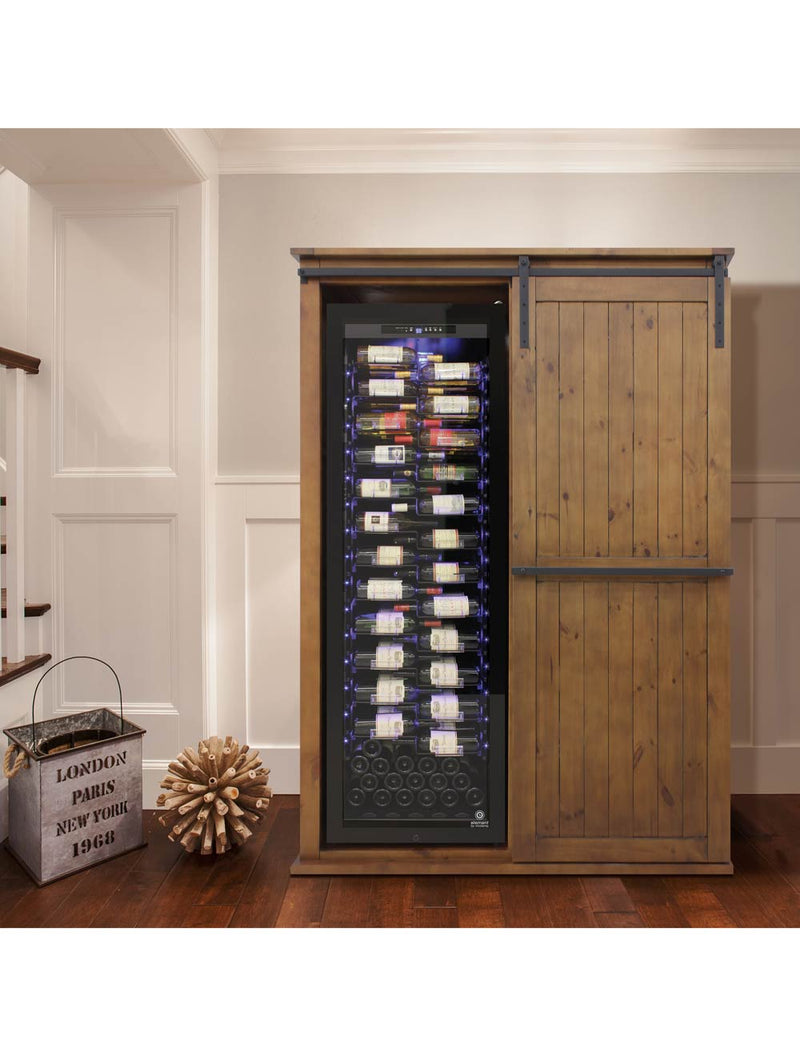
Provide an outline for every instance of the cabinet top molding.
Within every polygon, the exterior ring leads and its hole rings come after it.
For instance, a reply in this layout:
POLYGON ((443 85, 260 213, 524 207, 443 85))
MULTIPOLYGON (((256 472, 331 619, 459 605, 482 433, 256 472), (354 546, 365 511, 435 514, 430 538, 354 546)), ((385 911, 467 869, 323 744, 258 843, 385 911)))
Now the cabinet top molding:
POLYGON ((729 264, 734 254, 734 249, 729 247, 719 248, 698 247, 684 248, 501 248, 437 248, 433 247, 373 248, 336 247, 332 248, 291 248, 291 255, 300 262, 325 259, 346 260, 381 260, 394 259, 422 260, 447 258, 460 260, 491 259, 499 263, 503 259, 516 261, 520 256, 527 256, 533 261, 614 259, 612 260, 662 260, 668 262, 691 259, 708 259, 721 255, 725 257, 725 265, 729 264))

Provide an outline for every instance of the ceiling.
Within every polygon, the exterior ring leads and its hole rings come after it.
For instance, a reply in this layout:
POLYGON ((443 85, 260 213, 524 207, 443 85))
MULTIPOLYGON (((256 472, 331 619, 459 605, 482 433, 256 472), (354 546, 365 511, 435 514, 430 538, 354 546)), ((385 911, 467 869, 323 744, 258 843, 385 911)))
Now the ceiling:
POLYGON ((29 183, 138 182, 195 182, 216 174, 393 173, 517 173, 800 172, 800 129, 198 129, 0 129, 0 163, 29 183))

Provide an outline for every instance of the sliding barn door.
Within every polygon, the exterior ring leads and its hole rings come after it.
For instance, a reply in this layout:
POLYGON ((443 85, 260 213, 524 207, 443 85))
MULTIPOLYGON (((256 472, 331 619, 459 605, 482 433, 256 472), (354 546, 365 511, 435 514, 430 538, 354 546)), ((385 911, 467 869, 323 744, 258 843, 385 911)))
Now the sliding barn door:
POLYGON ((512 346, 512 580, 511 603, 511 845, 515 859, 546 862, 675 863, 728 862, 728 580, 711 571, 729 564, 729 350, 715 347, 713 281, 702 278, 580 278, 532 279, 530 350, 512 346))

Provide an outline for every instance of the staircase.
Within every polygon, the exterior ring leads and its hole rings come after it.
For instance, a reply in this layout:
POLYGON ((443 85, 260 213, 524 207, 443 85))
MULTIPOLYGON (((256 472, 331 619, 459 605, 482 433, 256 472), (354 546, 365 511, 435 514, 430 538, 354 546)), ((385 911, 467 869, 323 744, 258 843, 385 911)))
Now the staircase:
MULTIPOLYGON (((5 422, 6 494, 0 501, 0 509, 5 521, 0 548, 0 584, 1 592, 0 653, 2 660, 0 671, 0 687, 46 664, 51 658, 50 653, 38 652, 26 655, 26 619, 41 618, 50 608, 49 603, 26 602, 24 589, 25 543, 24 519, 25 501, 25 395, 27 374, 39 374, 40 359, 0 347, 0 366, 5 376, 5 422)), ((38 637, 41 649, 41 633, 38 637)))

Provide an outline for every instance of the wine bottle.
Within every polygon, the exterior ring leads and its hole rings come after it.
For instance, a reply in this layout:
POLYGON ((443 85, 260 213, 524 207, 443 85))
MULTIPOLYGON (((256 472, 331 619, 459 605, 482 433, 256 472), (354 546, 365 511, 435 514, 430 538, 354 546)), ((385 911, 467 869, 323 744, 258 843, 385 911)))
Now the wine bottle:
POLYGON ((361 651, 355 653, 355 667, 359 670, 387 671, 396 672, 400 677, 412 678, 414 673, 415 656, 414 652, 406 648, 402 642, 389 641, 379 643, 374 651, 361 651))
POLYGON ((478 383, 481 378, 481 367, 479 363, 463 362, 429 362, 420 371, 421 378, 426 382, 450 388, 454 388, 467 383, 478 383))
POLYGON ((423 625, 426 629, 419 637, 419 648, 421 652, 453 654, 467 652, 478 651, 480 644, 477 634, 465 634, 454 626, 441 625, 439 621, 424 621, 423 625))
POLYGON ((408 432, 416 429, 417 423, 416 415, 411 412, 415 409, 415 404, 411 404, 411 408, 394 411, 385 411, 357 414, 355 420, 357 433, 379 433, 389 435, 408 432))
POLYGON ((362 498, 372 498, 389 499, 410 498, 415 495, 415 489, 412 471, 403 471, 403 477, 360 478, 356 483, 356 494, 362 498))
POLYGON ((401 636, 413 634, 415 627, 415 619, 408 611, 384 610, 373 614, 355 617, 355 629, 357 634, 364 634, 386 636, 401 636))
POLYGON ((467 514, 477 514, 480 510, 480 504, 478 498, 459 494, 435 494, 431 496, 423 496, 417 500, 417 507, 420 514, 426 516, 455 516, 467 514))
POLYGON ((423 449, 458 449, 477 450, 480 445, 480 431, 476 429, 437 428, 423 428, 420 432, 420 444, 423 449))
POLYGON ((479 470, 478 466, 461 465, 449 463, 441 464, 422 464, 419 469, 419 480, 428 481, 476 482, 479 478, 479 470))
POLYGON ((407 465, 414 466, 415 453, 411 445, 411 437, 404 441, 393 441, 369 447, 357 447, 355 451, 355 463, 362 465, 370 464, 378 466, 400 466, 407 465))
POLYGON ((459 667, 455 657, 446 656, 431 661, 429 665, 425 664, 421 665, 419 673, 419 682, 421 686, 429 686, 458 689, 471 685, 477 685, 479 677, 477 669, 473 668, 459 667))
POLYGON ((358 549, 356 553, 356 565, 360 567, 370 566, 378 568, 400 568, 404 570, 412 570, 415 566, 414 539, 405 537, 394 542, 398 545, 379 546, 375 549, 358 549))
POLYGON ((479 718, 481 710, 481 697, 469 696, 449 692, 431 693, 431 698, 420 703, 419 712, 421 720, 427 722, 460 722, 479 718))
POLYGON ((428 396, 422 400, 422 411, 426 417, 461 419, 477 417, 480 413, 481 400, 476 396, 468 395, 436 394, 432 395, 428 388, 428 396))
POLYGON ((460 756, 466 754, 474 754, 479 750, 480 746, 477 736, 455 729, 442 728, 431 729, 429 735, 421 737, 418 742, 420 751, 429 752, 434 756, 460 756))
POLYGON ((408 692, 411 688, 408 678, 401 677, 399 672, 393 672, 383 675, 379 675, 375 684, 356 686, 355 697, 357 704, 376 706, 391 706, 395 708, 401 708, 404 704, 414 707, 408 692))
POLYGON ((354 732, 357 737, 373 740, 387 740, 396 741, 413 736, 413 722, 403 718, 403 712, 388 710, 377 712, 373 720, 357 720, 354 725, 354 732))
POLYGON ((370 510, 358 514, 356 521, 356 527, 359 533, 389 533, 408 532, 414 530, 419 526, 416 520, 407 516, 408 504, 402 502, 396 505, 406 508, 387 511, 370 510))
POLYGON ((375 367, 396 366, 412 367, 416 365, 417 359, 416 353, 413 349, 401 346, 385 344, 387 345, 370 345, 362 346, 357 349, 357 366, 375 367))
POLYGON ((378 371, 372 371, 368 380, 359 380, 357 390, 359 397, 371 400, 378 400, 385 404, 385 400, 417 400, 417 385, 411 378, 409 372, 394 371, 380 372, 391 376, 373 376, 378 371))
POLYGON ((421 583, 449 584, 470 583, 478 582, 480 569, 474 565, 456 562, 437 561, 421 566, 419 570, 419 578, 421 583))
POLYGON ((357 586, 357 596, 359 600, 375 600, 379 601, 394 600, 411 600, 415 595, 415 589, 411 583, 398 578, 370 578, 365 581, 358 581, 357 586))
POLYGON ((479 536, 473 532, 462 532, 456 529, 436 529, 420 532, 419 545, 421 549, 449 550, 470 549, 477 549, 480 543, 479 536))
POLYGON ((462 594, 442 594, 431 597, 423 597, 420 605, 423 616, 432 616, 437 619, 445 618, 452 619, 477 616, 479 612, 478 602, 474 599, 462 594))

